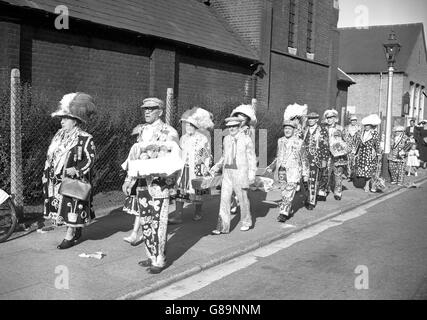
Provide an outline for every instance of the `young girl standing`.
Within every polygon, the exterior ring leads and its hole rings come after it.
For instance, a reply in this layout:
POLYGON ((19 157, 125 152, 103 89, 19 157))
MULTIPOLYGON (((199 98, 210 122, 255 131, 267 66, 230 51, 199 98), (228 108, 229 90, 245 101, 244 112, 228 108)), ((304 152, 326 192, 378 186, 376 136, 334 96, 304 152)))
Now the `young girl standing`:
POLYGON ((419 152, 417 149, 416 143, 411 146, 411 148, 408 153, 407 166, 408 176, 410 176, 413 172, 414 174, 414 176, 418 176, 417 171, 417 170, 420 165, 419 156, 419 152))

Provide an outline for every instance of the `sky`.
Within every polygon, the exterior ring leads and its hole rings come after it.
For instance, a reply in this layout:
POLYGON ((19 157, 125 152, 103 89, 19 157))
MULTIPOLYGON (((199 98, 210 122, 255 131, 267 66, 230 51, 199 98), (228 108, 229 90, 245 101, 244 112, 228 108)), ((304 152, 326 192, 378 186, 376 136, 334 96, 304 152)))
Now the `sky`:
POLYGON ((420 22, 424 23, 424 30, 427 38, 427 0, 339 0, 340 13, 338 27, 352 27, 378 25, 401 24, 420 22))

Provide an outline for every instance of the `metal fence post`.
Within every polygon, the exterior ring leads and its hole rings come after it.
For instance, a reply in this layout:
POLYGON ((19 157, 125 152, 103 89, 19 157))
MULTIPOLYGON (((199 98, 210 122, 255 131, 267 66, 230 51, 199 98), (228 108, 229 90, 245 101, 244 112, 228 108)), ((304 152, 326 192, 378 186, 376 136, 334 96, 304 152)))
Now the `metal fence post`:
MULTIPOLYGON (((251 104, 255 114, 256 116, 257 106, 257 100, 256 98, 252 98, 251 104)), ((256 130, 255 127, 251 127, 251 136, 253 141, 254 147, 256 142, 255 136, 256 134, 256 130)))
POLYGON ((174 99, 173 94, 174 96, 173 88, 167 88, 166 108, 165 115, 165 121, 168 125, 172 125, 172 116, 174 101, 174 99))
POLYGON ((10 108, 10 122, 11 128, 10 132, 11 144, 11 160, 10 164, 11 166, 10 170, 11 176, 11 192, 15 197, 14 199, 18 214, 18 218, 22 217, 24 208, 23 187, 22 157, 21 136, 21 96, 20 73, 19 69, 12 69, 11 74, 11 85, 10 108))

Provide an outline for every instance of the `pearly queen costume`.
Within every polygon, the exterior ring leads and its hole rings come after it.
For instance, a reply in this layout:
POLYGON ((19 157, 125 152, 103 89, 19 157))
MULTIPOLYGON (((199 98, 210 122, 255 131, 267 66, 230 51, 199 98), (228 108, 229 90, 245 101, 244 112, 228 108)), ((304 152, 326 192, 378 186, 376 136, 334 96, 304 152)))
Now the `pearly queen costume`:
MULTIPOLYGON (((44 215, 45 219, 51 219, 54 224, 64 224, 74 227, 82 227, 95 217, 92 206, 92 194, 87 201, 83 201, 59 194, 61 183, 64 177, 68 177, 65 172, 65 169, 74 167, 78 171, 77 179, 92 183, 92 169, 94 165, 95 157, 95 147, 92 136, 77 126, 70 131, 60 129, 53 138, 47 152, 47 157, 42 179, 44 200, 44 215)), ((94 112, 95 107, 90 96, 84 93, 72 93, 64 96, 60 102, 58 110, 52 114, 52 117, 70 117, 81 121, 86 122, 90 113, 94 112)))
POLYGON ((202 200, 202 195, 207 193, 207 190, 195 190, 190 181, 198 177, 202 177, 208 174, 210 169, 212 159, 211 150, 211 145, 209 132, 214 126, 212 120, 212 114, 205 110, 204 109, 195 107, 185 112, 181 117, 181 121, 190 123, 196 127, 196 131, 192 134, 187 133, 182 136, 180 140, 181 153, 181 157, 185 164, 178 182, 178 188, 176 198, 177 201, 189 201, 200 205, 202 200))
MULTIPOLYGON (((326 168, 322 167, 322 162, 327 163, 329 156, 329 138, 327 129, 316 123, 313 127, 308 126, 304 131, 303 136, 304 145, 306 149, 307 158, 309 167, 308 192, 308 197, 307 204, 315 207, 317 203, 317 196, 320 189, 325 195, 327 187, 323 178, 326 168)), ((308 119, 317 119, 321 116, 313 112, 308 115, 308 119)))
MULTIPOLYGON (((147 256, 151 261, 152 265, 158 267, 164 267, 165 263, 165 249, 167 237, 167 227, 169 204, 169 198, 175 187, 175 176, 163 177, 150 175, 145 178, 140 178, 129 176, 129 170, 126 181, 130 181, 133 185, 130 196, 125 199, 125 203, 123 209, 127 213, 140 216, 144 242, 147 256)), ((134 130, 138 135, 137 139, 138 143, 133 146, 130 151, 127 159, 122 166, 127 170, 129 169, 129 161, 138 159, 138 154, 136 151, 138 144, 148 145, 153 143, 170 142, 179 143, 178 133, 174 128, 159 119, 151 124, 145 124, 137 126, 134 130)), ((142 108, 157 106, 164 109, 164 103, 160 99, 154 98, 148 98, 143 101, 142 108)))

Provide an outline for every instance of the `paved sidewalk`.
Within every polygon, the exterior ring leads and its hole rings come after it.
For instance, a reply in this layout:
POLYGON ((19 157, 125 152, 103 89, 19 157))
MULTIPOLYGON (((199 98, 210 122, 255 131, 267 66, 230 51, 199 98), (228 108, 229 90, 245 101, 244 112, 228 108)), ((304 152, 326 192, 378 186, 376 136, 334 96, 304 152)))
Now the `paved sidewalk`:
MULTIPOLYGON (((279 192, 250 192, 250 197, 255 227, 247 232, 240 232, 238 222, 240 218, 239 213, 233 218, 230 234, 217 236, 210 235, 210 231, 215 228, 219 205, 219 195, 211 197, 204 202, 204 218, 197 222, 191 221, 193 207, 185 207, 183 224, 169 226, 167 252, 168 268, 158 275, 148 274, 144 268, 138 266, 137 262, 146 258, 143 244, 133 247, 122 240, 132 230, 133 218, 118 209, 99 217, 84 230, 83 239, 78 245, 66 250, 55 249, 64 236, 64 227, 42 234, 36 232, 15 235, 10 241, 0 244, 0 299, 131 299, 179 280, 188 276, 281 238, 317 222, 402 188, 393 185, 382 194, 365 193, 362 189, 355 189, 351 183, 346 182, 342 201, 336 201, 331 194, 326 202, 320 202, 314 211, 309 211, 304 208, 300 209, 287 224, 276 223, 278 212, 276 202, 280 199, 279 192), (93 253, 101 251, 107 255, 102 260, 78 257, 82 253, 93 253), (67 275, 68 270, 69 289, 57 289, 67 275)), ((407 184, 427 179, 427 170, 420 170, 420 176, 406 179, 407 184)))

